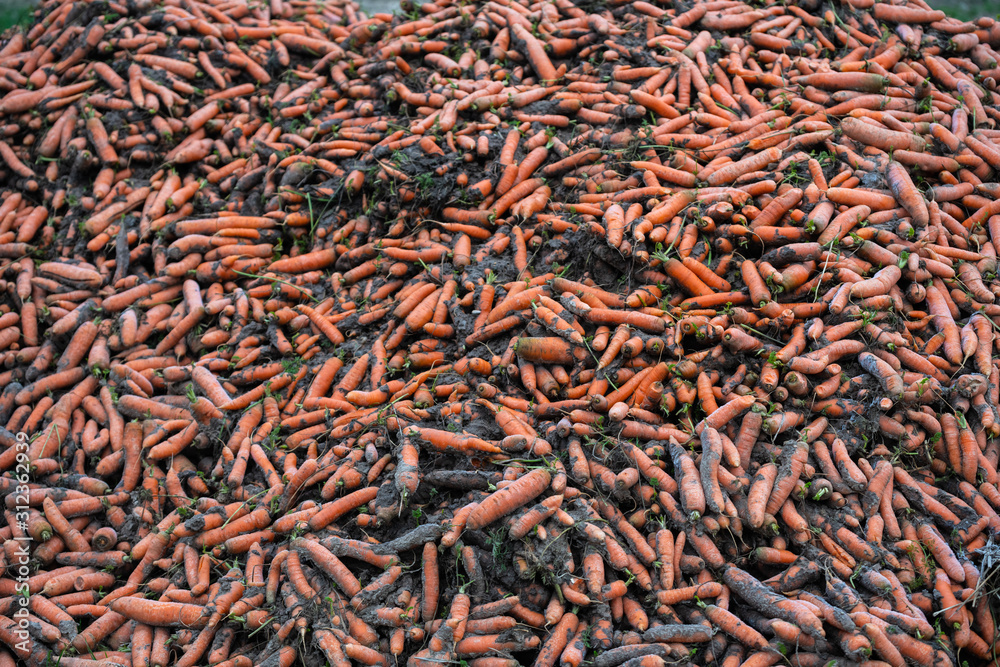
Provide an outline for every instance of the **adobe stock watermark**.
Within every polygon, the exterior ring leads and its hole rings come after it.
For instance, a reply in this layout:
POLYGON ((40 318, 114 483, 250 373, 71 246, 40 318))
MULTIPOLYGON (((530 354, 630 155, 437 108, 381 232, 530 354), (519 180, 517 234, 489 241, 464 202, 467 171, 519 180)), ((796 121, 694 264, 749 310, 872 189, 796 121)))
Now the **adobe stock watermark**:
POLYGON ((20 432, 16 434, 16 457, 15 518, 18 530, 14 534, 17 545, 15 552, 15 562, 10 565, 15 577, 15 598, 17 602, 17 608, 12 615, 18 626, 14 631, 18 641, 14 648, 18 650, 31 651, 31 644, 29 630, 29 611, 30 595, 28 582, 30 574, 30 557, 29 544, 30 538, 27 534, 27 528, 29 503, 30 461, 28 455, 29 447, 27 434, 20 432))

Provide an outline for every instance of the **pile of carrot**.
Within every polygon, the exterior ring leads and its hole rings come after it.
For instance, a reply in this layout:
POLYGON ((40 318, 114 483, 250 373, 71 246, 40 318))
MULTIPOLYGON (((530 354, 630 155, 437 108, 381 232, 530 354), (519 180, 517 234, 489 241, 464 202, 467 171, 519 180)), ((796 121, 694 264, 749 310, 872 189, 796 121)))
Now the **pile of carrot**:
POLYGON ((44 0, 30 27, 0 36, 0 524, 0 665, 289 667, 296 665, 651 667, 674 664, 762 667, 999 665, 1000 360, 996 333, 1000 323, 1000 21, 950 19, 921 0, 696 1, 436 0, 369 17, 349 0, 44 0))

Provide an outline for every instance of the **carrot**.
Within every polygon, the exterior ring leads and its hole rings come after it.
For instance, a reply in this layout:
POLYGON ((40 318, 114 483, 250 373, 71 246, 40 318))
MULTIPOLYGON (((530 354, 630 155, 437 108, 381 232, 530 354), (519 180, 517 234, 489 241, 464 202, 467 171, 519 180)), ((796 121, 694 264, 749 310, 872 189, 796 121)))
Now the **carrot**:
POLYGON ((886 174, 891 190, 896 198, 912 217, 915 225, 919 227, 925 227, 929 222, 929 215, 925 202, 913 184, 905 167, 892 160, 887 167, 886 174))
POLYGON ((36 177, 35 172, 22 161, 10 147, 10 146, 3 142, 0 142, 0 157, 10 169, 23 178, 32 179, 36 177))
POLYGON ((787 463, 783 460, 772 488, 772 495, 767 501, 764 513, 772 516, 777 515, 779 510, 791 494, 793 489, 801 474, 807 462, 808 452, 805 447, 797 446, 792 451, 787 463))
POLYGON ((917 531, 920 541, 932 556, 949 578, 958 583, 965 582, 965 574, 951 549, 937 531, 930 524, 924 523, 919 526, 917 531))
POLYGON ((678 486, 680 494, 680 502, 686 514, 695 519, 700 518, 705 511, 706 501, 704 489, 698 472, 692 459, 680 447, 676 442, 672 442, 670 452, 674 461, 675 473, 678 477, 678 486))
POLYGON ((926 289, 926 297, 929 311, 934 319, 935 326, 945 337, 945 354, 951 363, 959 363, 962 359, 961 343, 959 329, 955 323, 944 297, 935 286, 931 286, 926 289))
POLYGON ((208 618, 203 616, 203 609, 198 605, 168 602, 163 602, 132 597, 121 597, 111 602, 109 606, 112 610, 121 614, 126 618, 132 619, 153 626, 170 626, 203 627, 208 623, 208 618))
POLYGON ((862 628, 862 630, 868 638, 876 652, 891 665, 898 667, 905 665, 905 661, 902 655, 896 647, 889 641, 886 635, 880 627, 870 623, 866 623, 862 628))
POLYGON ((510 528, 510 535, 515 539, 520 539, 526 535, 541 522, 556 513, 563 500, 563 496, 559 495, 555 495, 545 499, 513 522, 510 528))
POLYGON ((712 271, 705 265, 695 261, 690 257, 686 257, 682 259, 682 263, 703 282, 714 290, 731 291, 731 286, 729 282, 722 278, 712 271))
POLYGON ((437 551, 432 543, 426 543, 424 547, 423 558, 422 601, 421 616, 426 619, 430 619, 436 617, 440 590, 437 551))
POLYGON ((926 142, 918 136, 890 130, 870 124, 854 118, 845 118, 842 122, 842 128, 845 134, 860 143, 887 151, 898 149, 924 152, 926 142))
POLYGON ((902 380, 897 374, 895 370, 889 363, 870 353, 862 352, 858 359, 863 368, 873 375, 880 383, 888 396, 894 400, 901 398, 903 394, 904 388, 902 380))
POLYGON ((758 528, 763 525, 767 502, 771 496, 772 489, 778 472, 777 466, 770 463, 762 466, 755 475, 749 490, 747 501, 748 511, 747 520, 749 525, 758 528))
POLYGON ((137 422, 126 423, 123 438, 123 450, 125 454, 124 471, 122 477, 122 488, 126 491, 131 491, 137 486, 141 472, 141 463, 140 458, 142 446, 142 428, 137 422))
POLYGON ((778 161, 781 157, 781 151, 773 146, 759 153, 719 169, 707 176, 707 182, 712 186, 718 186, 733 182, 743 175, 764 168, 769 164, 778 161))
POLYGON ((360 584, 356 578, 344 564, 332 553, 322 545, 312 540, 301 539, 292 545, 301 547, 309 554, 313 561, 333 578, 337 584, 347 595, 354 596, 361 590, 360 584))
POLYGON ((659 317, 639 312, 622 311, 607 309, 593 308, 584 315, 588 321, 598 324, 625 324, 655 334, 664 332, 666 327, 664 320, 659 317))
POLYGON ((712 623, 724 632, 746 646, 760 650, 767 648, 768 644, 766 639, 759 633, 730 612, 713 604, 704 606, 704 614, 712 623))
POLYGON ((542 647, 536 659, 536 664, 545 667, 552 667, 563 651, 577 630, 579 623, 578 617, 572 613, 565 613, 550 633, 549 638, 542 647))
POLYGON ((469 435, 459 434, 427 428, 410 427, 409 435, 416 435, 429 444, 440 451, 447 451, 452 450, 465 453, 476 452, 499 453, 501 449, 491 442, 469 435))
POLYGON ((63 515, 52 499, 45 497, 42 503, 46 518, 55 532, 59 534, 71 551, 82 552, 90 551, 90 546, 88 542, 79 531, 72 526, 63 515))
POLYGON ((905 7, 874 7, 874 15, 876 19, 898 22, 927 23, 944 19, 943 12, 932 10, 917 9, 905 7))
POLYGON ((335 501, 326 503, 320 511, 309 520, 310 527, 316 530, 336 520, 344 514, 359 506, 372 500, 377 492, 377 487, 369 487, 351 493, 335 501))
MULTIPOLYGON (((519 358, 529 361, 545 363, 574 363, 578 358, 582 358, 585 353, 583 349, 575 346, 570 341, 559 338, 550 338, 546 337, 530 338, 521 337, 517 340, 515 351, 519 358)), ((579 334, 570 328, 574 333, 579 334)), ((570 337, 567 331, 566 336, 570 337)))
POLYGON ((490 523, 531 501, 545 490, 551 482, 551 476, 545 469, 537 469, 522 477, 516 482, 495 492, 482 501, 469 515, 465 525, 467 529, 474 530, 490 523))
POLYGON ((109 142, 107 131, 100 119, 95 117, 87 120, 86 127, 99 158, 106 164, 116 165, 119 160, 116 152, 109 142))
POLYGON ((763 279, 758 272, 755 264, 751 260, 746 260, 741 266, 741 274, 750 294, 751 301, 759 307, 763 307, 773 299, 763 279))
POLYGON ((682 262, 672 258, 663 265, 664 271, 667 275, 674 279, 683 290, 692 296, 706 296, 714 293, 714 290, 707 285, 689 268, 682 262))

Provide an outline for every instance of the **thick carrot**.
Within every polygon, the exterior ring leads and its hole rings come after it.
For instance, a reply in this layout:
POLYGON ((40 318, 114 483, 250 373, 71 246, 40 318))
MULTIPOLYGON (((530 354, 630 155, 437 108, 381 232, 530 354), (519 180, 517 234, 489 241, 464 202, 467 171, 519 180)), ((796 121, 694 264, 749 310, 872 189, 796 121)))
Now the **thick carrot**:
POLYGON ((768 648, 767 640, 759 633, 727 610, 714 605, 707 605, 704 609, 705 616, 717 627, 730 636, 739 641, 742 645, 761 650, 768 648))
POLYGON ((706 296, 714 293, 714 290, 707 285, 689 268, 682 262, 672 258, 662 265, 664 272, 669 276, 686 292, 692 296, 706 296))
POLYGON ((465 525, 467 529, 474 530, 489 524, 532 500, 543 492, 551 482, 551 476, 546 469, 537 469, 521 477, 517 482, 495 492, 482 501, 469 515, 465 525))
POLYGON ((926 204, 910 178, 907 169, 897 162, 891 161, 886 170, 887 179, 894 196, 912 217, 915 225, 919 227, 927 226, 929 219, 929 215, 926 204))
POLYGON ((110 603, 110 608, 128 618, 153 626, 173 626, 202 627, 207 624, 208 618, 203 616, 203 609, 197 605, 149 600, 133 597, 122 597, 110 603))
POLYGON ((842 122, 842 129, 846 135, 865 145, 872 146, 887 151, 895 149, 909 150, 922 153, 925 149, 926 142, 918 136, 888 129, 864 122, 854 118, 845 118, 842 122))

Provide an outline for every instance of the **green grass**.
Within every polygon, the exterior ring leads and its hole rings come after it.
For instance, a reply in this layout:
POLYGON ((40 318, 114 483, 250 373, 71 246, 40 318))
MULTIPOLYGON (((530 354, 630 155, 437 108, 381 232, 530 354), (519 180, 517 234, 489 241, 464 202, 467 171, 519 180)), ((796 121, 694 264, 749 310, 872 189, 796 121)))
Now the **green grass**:
POLYGON ((22 2, 19 0, 0 0, 0 33, 15 25, 27 26, 31 24, 34 3, 30 2, 22 2))
POLYGON ((949 15, 963 21, 973 20, 982 17, 990 17, 994 18, 1000 15, 1000 0, 927 0, 930 5, 936 9, 940 9, 949 15))

